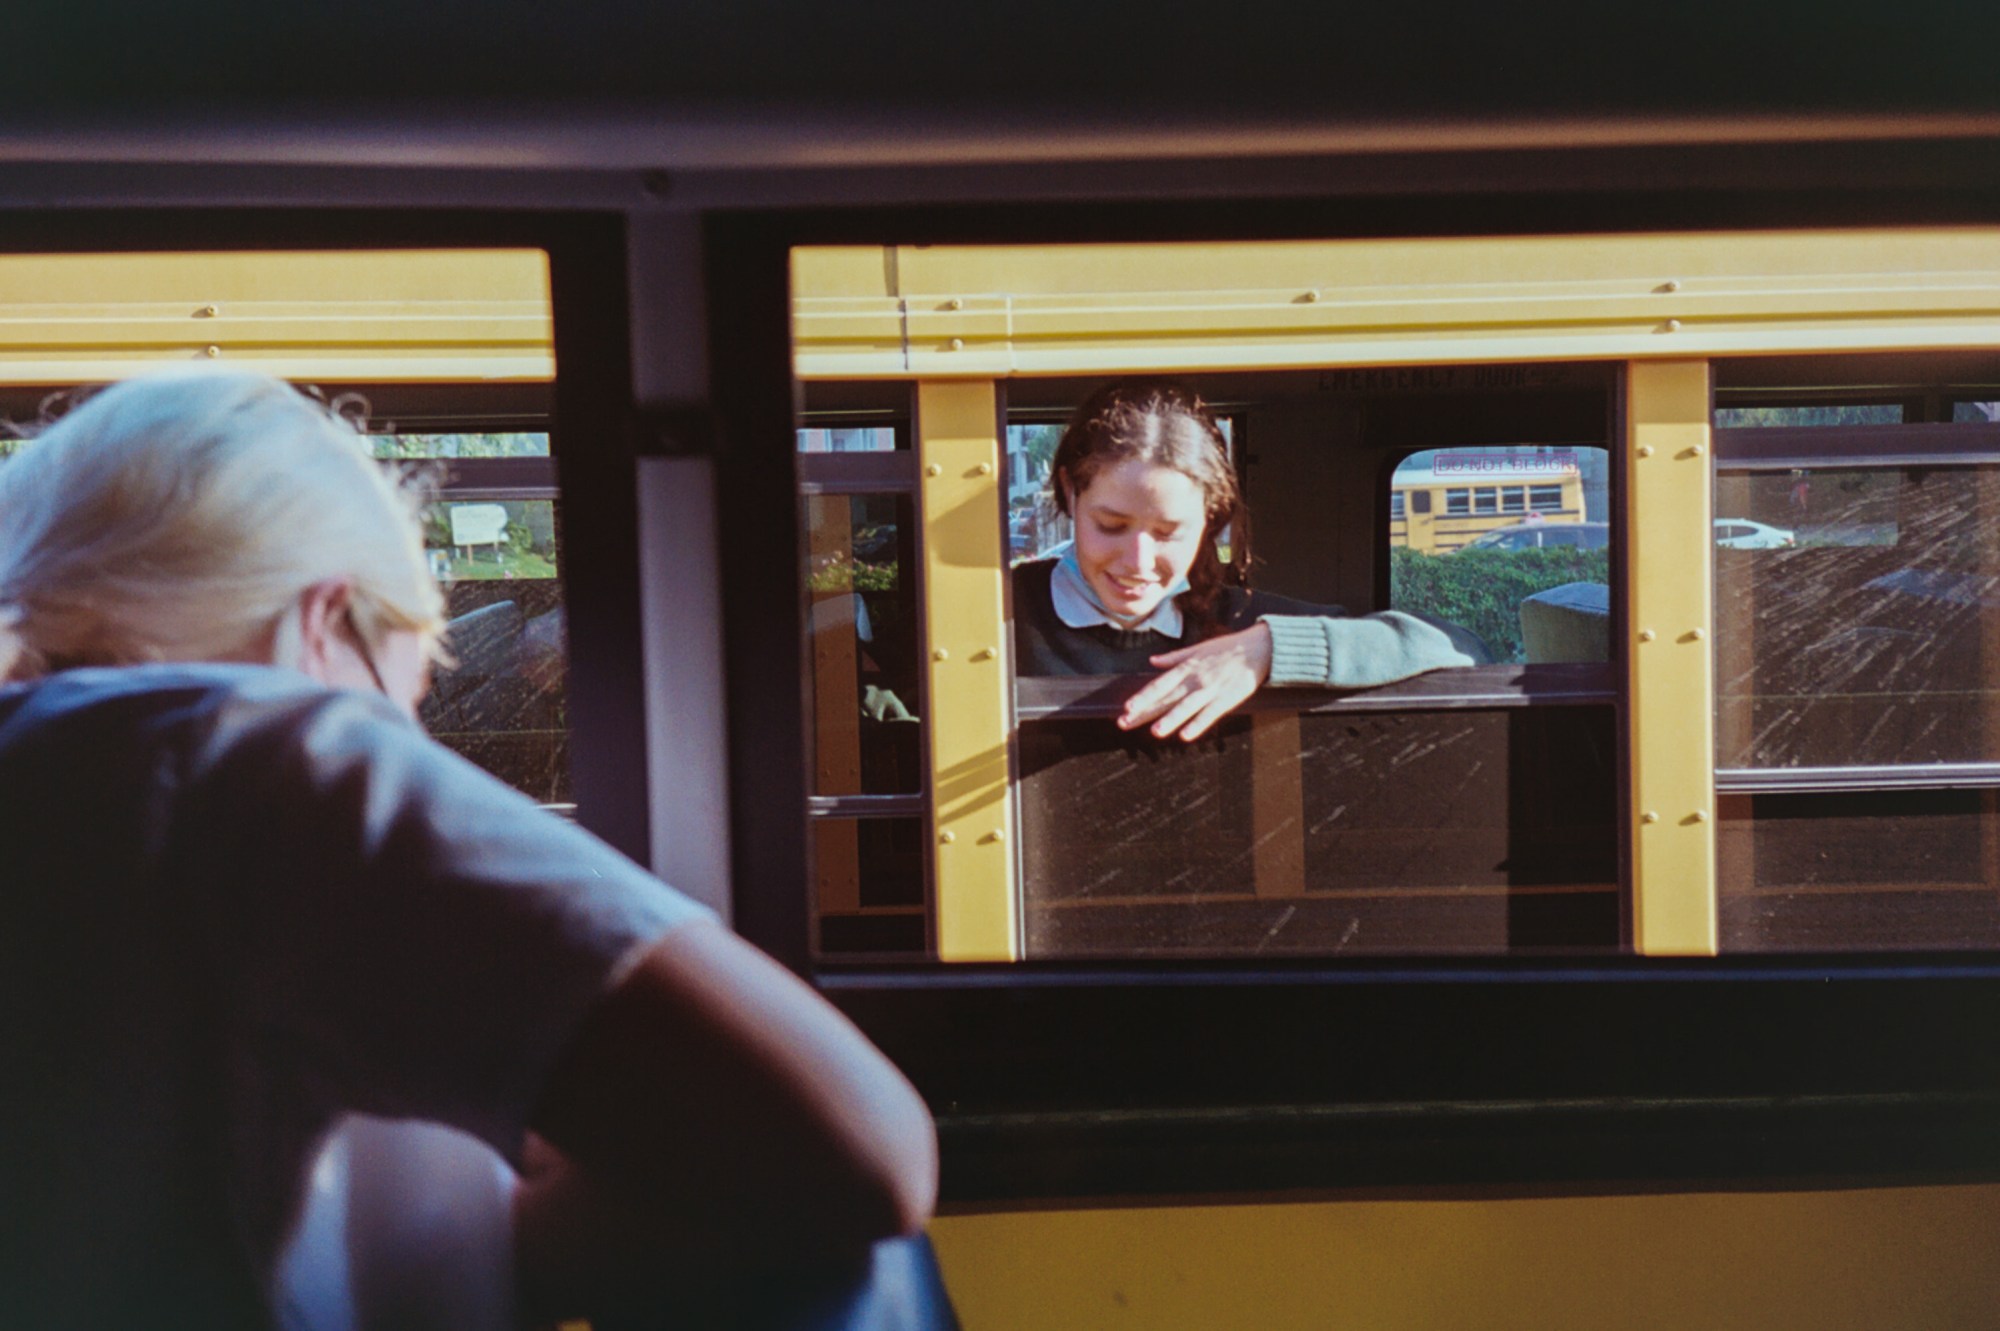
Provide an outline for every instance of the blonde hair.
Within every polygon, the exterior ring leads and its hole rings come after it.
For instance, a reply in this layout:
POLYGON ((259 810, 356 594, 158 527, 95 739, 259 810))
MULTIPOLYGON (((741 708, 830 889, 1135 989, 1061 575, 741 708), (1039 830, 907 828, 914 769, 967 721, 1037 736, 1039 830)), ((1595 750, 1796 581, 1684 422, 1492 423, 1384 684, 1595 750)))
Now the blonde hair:
POLYGON ((326 578, 351 578, 354 626, 369 644, 398 628, 436 639, 443 626, 443 602, 422 547, 422 488, 373 460, 364 435, 281 380, 250 371, 199 366, 146 375, 98 391, 0 466, 0 681, 28 679, 65 667, 183 660, 284 659, 301 592, 326 578))

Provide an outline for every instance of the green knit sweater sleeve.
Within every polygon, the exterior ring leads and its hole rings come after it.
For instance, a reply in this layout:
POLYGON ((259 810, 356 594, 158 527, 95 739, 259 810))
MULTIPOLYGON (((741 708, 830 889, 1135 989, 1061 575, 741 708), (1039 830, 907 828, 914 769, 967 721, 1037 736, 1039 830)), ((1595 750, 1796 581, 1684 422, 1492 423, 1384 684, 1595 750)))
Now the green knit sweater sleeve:
POLYGON ((1395 610, 1354 618, 1338 618, 1268 615, 1259 618, 1271 630, 1273 649, 1269 686, 1303 685, 1342 688, 1366 688, 1390 683, 1435 669, 1476 664, 1474 658, 1459 650, 1444 631, 1422 620, 1395 610))

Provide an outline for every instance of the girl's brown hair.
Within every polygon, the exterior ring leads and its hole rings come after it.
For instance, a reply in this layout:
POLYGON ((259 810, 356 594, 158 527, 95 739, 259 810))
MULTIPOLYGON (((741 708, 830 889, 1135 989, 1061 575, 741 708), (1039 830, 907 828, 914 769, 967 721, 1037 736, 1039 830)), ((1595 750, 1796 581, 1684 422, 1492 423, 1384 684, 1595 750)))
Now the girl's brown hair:
POLYGON ((1178 599, 1193 640, 1215 636, 1221 629, 1220 599, 1226 585, 1246 585, 1250 561, 1249 520, 1222 430, 1199 395, 1170 380, 1126 379, 1099 388, 1077 408, 1056 449, 1051 466, 1055 502, 1071 518, 1070 495, 1083 493, 1103 468, 1131 460, 1170 467, 1186 475, 1202 489, 1205 499, 1205 525, 1188 577, 1191 588, 1178 599), (1223 529, 1231 529, 1231 559, 1226 563, 1218 556, 1217 537, 1223 529))

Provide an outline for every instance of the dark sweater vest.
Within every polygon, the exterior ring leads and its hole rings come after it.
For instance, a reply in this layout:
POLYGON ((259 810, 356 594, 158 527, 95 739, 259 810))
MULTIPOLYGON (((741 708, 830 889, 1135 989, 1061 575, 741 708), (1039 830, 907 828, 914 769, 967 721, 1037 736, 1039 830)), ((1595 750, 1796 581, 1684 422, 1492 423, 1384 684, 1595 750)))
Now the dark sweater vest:
MULTIPOLYGON (((1055 612, 1050 589, 1055 560, 1041 560, 1016 566, 1012 572, 1012 607, 1015 667, 1018 676, 1084 676, 1153 673, 1150 656, 1191 645, 1192 638, 1174 638, 1153 630, 1125 631, 1103 625, 1075 629, 1063 623, 1055 612)), ((1339 607, 1318 606, 1280 596, 1225 587, 1219 604, 1222 633, 1247 628, 1264 614, 1343 616, 1339 607)))

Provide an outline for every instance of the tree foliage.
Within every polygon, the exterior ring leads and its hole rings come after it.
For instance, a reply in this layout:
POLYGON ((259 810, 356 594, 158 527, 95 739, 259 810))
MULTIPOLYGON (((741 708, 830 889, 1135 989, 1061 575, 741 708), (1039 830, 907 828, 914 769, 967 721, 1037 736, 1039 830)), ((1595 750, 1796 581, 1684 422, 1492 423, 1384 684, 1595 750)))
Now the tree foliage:
POLYGON ((503 433, 443 434, 397 433, 370 436, 376 457, 400 459, 545 457, 549 455, 549 438, 546 433, 509 432, 503 433))
POLYGON ((1517 550, 1463 550, 1447 555, 1432 555, 1397 546, 1390 551, 1391 607, 1443 619, 1470 629, 1487 643, 1498 661, 1520 661, 1524 655, 1519 613, 1519 603, 1532 594, 1571 582, 1609 582, 1609 549, 1568 547, 1517 550))

